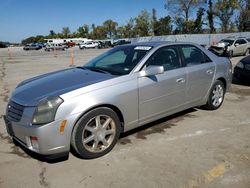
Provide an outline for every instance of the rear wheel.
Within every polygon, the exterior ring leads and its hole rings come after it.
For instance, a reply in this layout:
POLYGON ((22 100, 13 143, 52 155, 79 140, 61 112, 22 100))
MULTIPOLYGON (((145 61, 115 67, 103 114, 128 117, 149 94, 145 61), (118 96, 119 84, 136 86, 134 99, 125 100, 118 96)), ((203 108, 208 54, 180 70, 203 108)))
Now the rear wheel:
POLYGON ((114 111, 110 109, 105 107, 101 107, 93 110, 84 115, 78 122, 74 128, 72 135, 71 143, 75 151, 83 158, 88 158, 88 159, 100 157, 112 150, 116 143, 119 137, 121 128, 121 124, 118 117, 114 111))
POLYGON ((224 99, 225 91, 225 87, 223 83, 219 80, 217 80, 214 84, 210 92, 206 105, 205 104, 204 108, 210 110, 215 110, 219 108, 222 104, 224 99))

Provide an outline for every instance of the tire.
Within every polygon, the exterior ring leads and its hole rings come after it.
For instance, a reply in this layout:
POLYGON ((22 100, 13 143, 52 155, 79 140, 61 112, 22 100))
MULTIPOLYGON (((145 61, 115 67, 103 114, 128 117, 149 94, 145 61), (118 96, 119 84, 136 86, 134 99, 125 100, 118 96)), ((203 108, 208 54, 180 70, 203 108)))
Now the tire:
POLYGON ((223 83, 219 80, 216 80, 211 89, 206 105, 204 105, 204 108, 208 110, 215 110, 219 108, 222 104, 224 100, 225 91, 225 87, 223 83))
POLYGON ((231 58, 233 57, 233 51, 229 51, 228 53, 228 57, 231 58))
POLYGON ((117 115, 114 111, 110 109, 105 107, 100 107, 102 108, 97 108, 89 112, 82 116, 75 126, 73 130, 71 140, 71 144, 73 148, 82 158, 89 159, 97 158, 102 156, 106 154, 113 149, 120 135, 121 127, 121 123, 117 115))

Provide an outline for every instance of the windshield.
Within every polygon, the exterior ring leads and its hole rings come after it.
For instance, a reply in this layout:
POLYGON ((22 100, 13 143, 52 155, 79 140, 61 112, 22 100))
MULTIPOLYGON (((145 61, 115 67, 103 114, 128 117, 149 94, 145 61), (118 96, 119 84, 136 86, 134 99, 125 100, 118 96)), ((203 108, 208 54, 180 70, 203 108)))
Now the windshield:
POLYGON ((234 40, 222 39, 224 40, 219 41, 221 42, 225 42, 230 44, 231 46, 233 44, 234 40))
POLYGON ((120 46, 108 51, 92 60, 83 67, 94 71, 105 72, 116 75, 125 75, 130 73, 131 71, 145 55, 149 52, 152 47, 150 46, 120 46))

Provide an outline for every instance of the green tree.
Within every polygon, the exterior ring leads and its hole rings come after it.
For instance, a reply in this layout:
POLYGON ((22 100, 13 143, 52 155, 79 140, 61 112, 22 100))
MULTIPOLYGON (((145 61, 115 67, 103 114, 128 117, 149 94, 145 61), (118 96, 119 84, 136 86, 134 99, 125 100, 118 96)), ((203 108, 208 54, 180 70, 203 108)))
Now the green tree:
POLYGON ((184 18, 180 17, 175 17, 175 23, 176 27, 174 31, 174 34, 180 34, 184 33, 184 28, 186 24, 184 18))
POLYGON ((208 25, 210 29, 210 33, 215 33, 216 31, 214 25, 214 17, 213 4, 212 0, 209 0, 208 3, 207 17, 208 21, 208 25))
POLYGON ((92 27, 92 31, 90 35, 92 39, 105 39, 106 37, 106 28, 105 28, 102 26, 95 26, 93 23, 92 27))
POLYGON ((172 18, 169 16, 165 16, 167 17, 163 17, 159 19, 160 20, 155 23, 155 27, 154 32, 156 36, 164 35, 168 35, 172 33, 173 26, 172 25, 172 18))
POLYGON ((134 27, 136 35, 143 37, 144 36, 149 36, 150 28, 151 28, 150 17, 150 13, 147 12, 149 11, 143 10, 135 19, 135 29, 134 27))
POLYGON ((54 30, 50 30, 49 33, 48 37, 51 38, 55 37, 56 36, 56 32, 55 34, 54 30))
POLYGON ((237 21, 237 26, 239 31, 248 31, 250 30, 249 26, 250 22, 250 0, 239 0, 238 2, 239 10, 240 12, 238 17, 236 21, 237 21))
POLYGON ((89 26, 85 24, 84 25, 78 28, 77 31, 77 36, 79 37, 83 37, 88 38, 89 32, 89 26))
POLYGON ((71 33, 69 27, 63 27, 62 30, 62 34, 64 38, 68 38, 70 33, 71 33))
POLYGON ((23 42, 20 42, 24 45, 32 43, 43 42, 44 42, 44 40, 46 37, 42 35, 39 35, 35 36, 29 37, 21 41, 23 42))
POLYGON ((215 9, 215 14, 219 19, 221 22, 221 26, 222 32, 228 32, 232 17, 233 16, 235 11, 238 7, 238 3, 237 0, 217 0, 215 4, 214 11, 215 9))
POLYGON ((159 26, 160 26, 156 16, 156 11, 153 7, 152 12, 152 21, 151 21, 153 33, 155 35, 160 35, 158 34, 159 26))
POLYGON ((196 21, 195 19, 194 26, 194 30, 193 28, 194 33, 202 33, 202 27, 204 23, 203 22, 203 18, 205 10, 204 8, 199 8, 199 10, 197 12, 196 21))
POLYGON ((130 18, 126 25, 124 27, 124 33, 125 31, 124 36, 125 38, 129 38, 136 37, 135 28, 135 18, 130 18))
MULTIPOLYGON (((165 8, 175 15, 177 15, 176 18, 183 18, 184 20, 181 25, 184 27, 182 29, 180 28, 177 30, 184 30, 182 31, 186 32, 190 31, 192 28, 191 29, 188 27, 192 26, 192 21, 189 21, 191 14, 196 8, 205 4, 205 1, 197 0, 174 0, 176 1, 170 0, 166 0, 165 8)), ((178 19, 179 24, 180 23, 180 19, 178 19)))
POLYGON ((112 34, 115 35, 117 31, 116 28, 118 25, 118 23, 113 21, 113 20, 110 19, 105 21, 104 20, 103 27, 104 28, 106 33, 109 34, 109 38, 112 38, 112 34))

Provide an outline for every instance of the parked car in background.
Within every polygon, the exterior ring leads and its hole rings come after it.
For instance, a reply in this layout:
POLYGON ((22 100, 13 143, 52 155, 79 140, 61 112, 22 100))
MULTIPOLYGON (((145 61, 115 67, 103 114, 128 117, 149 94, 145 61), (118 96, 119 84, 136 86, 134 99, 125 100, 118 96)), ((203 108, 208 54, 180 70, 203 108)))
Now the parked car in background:
POLYGON ((24 46, 23 49, 24 50, 28 51, 29 50, 38 50, 42 49, 42 46, 41 45, 33 44, 28 44, 24 46))
POLYGON ((68 48, 66 45, 62 44, 50 44, 46 46, 44 50, 47 51, 61 50, 65 51, 64 50, 68 48))
POLYGON ((236 65, 234 69, 234 76, 238 79, 246 81, 250 81, 250 55, 240 60, 236 65))
POLYGON ((66 48, 70 48, 75 46, 77 44, 74 42, 67 42, 63 44, 66 46, 68 47, 66 48))
POLYGON ((7 43, 0 42, 0 48, 6 48, 9 47, 5 44, 7 43))
POLYGON ((118 40, 114 42, 112 46, 114 47, 115 46, 127 44, 130 44, 132 42, 125 40, 118 40))
POLYGON ((192 43, 162 42, 149 42, 147 43, 136 43, 116 47, 95 58, 85 65, 42 75, 22 82, 15 88, 7 105, 5 120, 7 131, 12 138, 28 149, 43 155, 50 155, 70 152, 70 145, 82 158, 95 158, 105 155, 115 146, 120 134, 153 121, 186 109, 198 106, 211 110, 216 110, 222 105, 225 93, 230 86, 232 75, 232 66, 229 58, 219 57, 200 46, 192 43))
POLYGON ((83 43, 79 45, 80 50, 81 49, 94 48, 98 48, 99 43, 94 41, 89 41, 84 43, 83 43))
POLYGON ((100 49, 105 48, 105 43, 102 41, 98 41, 98 48, 100 49))
POLYGON ((236 38, 238 39, 232 38, 226 38, 228 39, 223 39, 216 44, 217 45, 213 45, 208 49, 213 52, 220 56, 227 56, 231 58, 232 57, 238 55, 248 55, 249 53, 249 49, 250 47, 249 42, 245 39, 247 38, 236 38))

